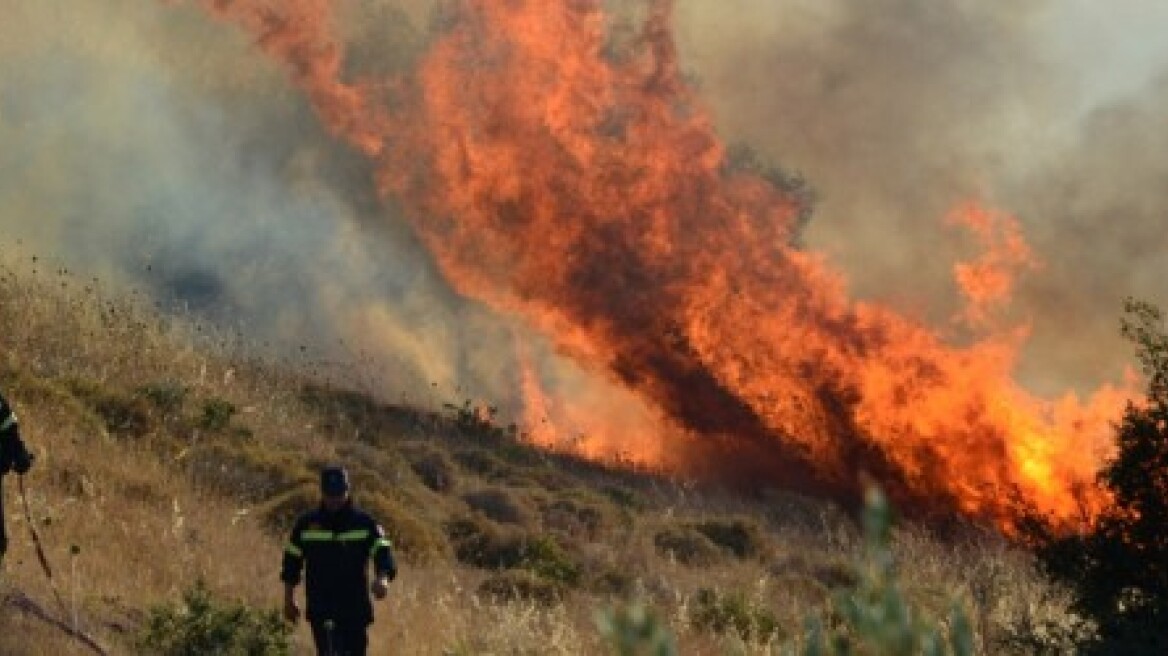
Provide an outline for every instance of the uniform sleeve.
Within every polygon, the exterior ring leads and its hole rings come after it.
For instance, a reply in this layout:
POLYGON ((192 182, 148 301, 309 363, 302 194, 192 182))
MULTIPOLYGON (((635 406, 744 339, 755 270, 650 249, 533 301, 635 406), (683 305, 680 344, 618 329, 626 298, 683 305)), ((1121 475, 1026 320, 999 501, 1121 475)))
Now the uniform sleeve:
POLYGON ((372 532, 371 556, 373 561, 376 576, 385 576, 392 581, 396 577, 397 571, 392 552, 392 545, 380 524, 374 522, 372 532))
POLYGON ((0 397, 0 433, 16 432, 17 428, 17 419, 15 414, 5 398, 0 397))
POLYGON ((295 524, 284 548, 280 579, 287 584, 294 586, 300 583, 304 563, 302 533, 303 520, 298 520, 295 524))
POLYGON ((31 467, 33 458, 29 453, 20 437, 19 426, 16 415, 4 398, 0 397, 0 473, 6 473, 12 469, 19 474, 27 473, 31 467))

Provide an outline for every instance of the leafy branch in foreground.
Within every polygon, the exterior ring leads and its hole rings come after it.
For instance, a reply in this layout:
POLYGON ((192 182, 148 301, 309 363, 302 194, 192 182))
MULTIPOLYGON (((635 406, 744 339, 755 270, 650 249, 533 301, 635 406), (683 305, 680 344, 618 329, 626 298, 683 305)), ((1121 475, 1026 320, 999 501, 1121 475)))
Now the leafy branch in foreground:
POLYGON ((626 607, 605 610, 598 614, 596 621, 601 633, 618 656, 674 656, 678 653, 673 635, 645 606, 637 604, 626 607))
MULTIPOLYGON (((955 603, 947 622, 947 631, 927 621, 905 598, 898 583, 891 546, 892 511, 886 498, 879 490, 872 489, 867 493, 864 520, 866 539, 865 557, 860 565, 861 580, 856 588, 838 597, 835 603, 836 625, 826 629, 819 620, 811 620, 801 653, 807 656, 842 656, 850 654, 861 654, 873 656, 944 656, 971 656, 974 652, 972 627, 964 611, 955 603)), ((791 646, 786 653, 793 655, 797 651, 791 646)))
MULTIPOLYGON (((974 652, 974 633, 965 611, 956 602, 946 622, 940 625, 928 621, 906 599, 900 588, 891 547, 892 509, 882 492, 873 488, 867 493, 864 520, 867 547, 859 567, 861 577, 858 586, 836 598, 832 626, 826 629, 819 620, 811 620, 801 648, 791 644, 783 651, 790 656, 844 656, 854 654, 868 656, 972 656, 974 652)), ((642 606, 606 611, 598 617, 598 626, 615 654, 622 656, 673 656, 676 652, 672 635, 642 606)))

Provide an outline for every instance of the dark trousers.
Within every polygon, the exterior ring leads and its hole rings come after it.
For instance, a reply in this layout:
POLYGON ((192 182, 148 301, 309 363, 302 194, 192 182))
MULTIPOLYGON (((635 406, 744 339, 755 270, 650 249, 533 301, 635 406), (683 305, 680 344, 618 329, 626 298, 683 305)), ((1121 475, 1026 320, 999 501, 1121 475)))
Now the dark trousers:
MULTIPOLYGON (((2 559, 6 551, 8 542, 7 541, 3 503, 3 491, 2 484, 0 484, 0 560, 2 559)), ((3 481, 3 476, 0 474, 0 483, 3 481)))
POLYGON ((326 620, 320 620, 311 622, 312 632, 318 655, 323 656, 366 656, 367 640, 366 626, 360 626, 336 624, 326 620))

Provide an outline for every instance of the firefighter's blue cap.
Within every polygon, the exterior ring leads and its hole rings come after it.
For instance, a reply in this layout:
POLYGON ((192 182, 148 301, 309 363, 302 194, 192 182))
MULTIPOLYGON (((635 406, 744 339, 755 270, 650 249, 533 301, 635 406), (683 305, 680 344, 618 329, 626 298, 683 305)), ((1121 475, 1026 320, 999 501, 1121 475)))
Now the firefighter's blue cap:
POLYGON ((321 470, 321 491, 323 495, 336 497, 345 495, 350 490, 348 475, 347 471, 343 467, 337 466, 328 466, 321 470))

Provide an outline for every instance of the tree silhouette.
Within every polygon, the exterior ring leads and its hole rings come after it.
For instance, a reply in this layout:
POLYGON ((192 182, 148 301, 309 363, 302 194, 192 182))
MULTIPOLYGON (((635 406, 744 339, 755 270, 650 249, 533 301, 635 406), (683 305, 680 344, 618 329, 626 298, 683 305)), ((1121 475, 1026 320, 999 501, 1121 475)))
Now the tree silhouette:
POLYGON ((1168 655, 1168 335, 1164 328, 1164 314, 1150 303, 1128 299, 1121 332, 1137 346, 1137 355, 1148 382, 1147 398, 1129 405, 1117 430, 1117 452, 1099 473, 1099 482, 1113 494, 1115 504, 1086 535, 1056 536, 1043 532, 1038 538, 1038 557, 1052 575, 1069 584, 1074 596, 1074 610, 1095 627, 1086 633, 1079 646, 1084 654, 1168 655))

